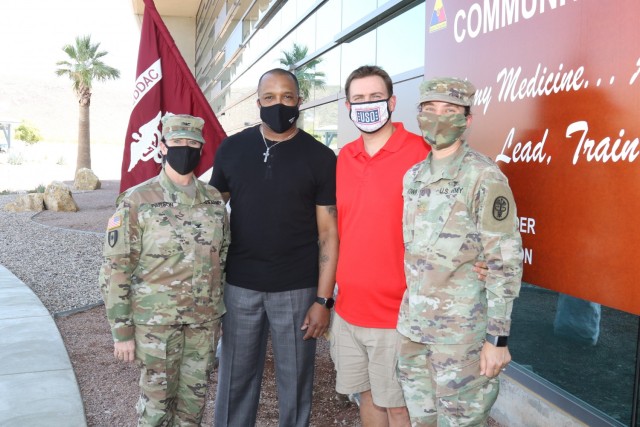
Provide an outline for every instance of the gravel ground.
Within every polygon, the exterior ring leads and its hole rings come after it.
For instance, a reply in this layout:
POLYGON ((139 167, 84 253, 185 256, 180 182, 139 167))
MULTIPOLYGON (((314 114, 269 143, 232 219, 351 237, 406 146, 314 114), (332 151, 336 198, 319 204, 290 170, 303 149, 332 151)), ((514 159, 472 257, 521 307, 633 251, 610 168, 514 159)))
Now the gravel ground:
MULTIPOLYGON (((47 211, 34 216, 32 212, 13 213, 0 210, 1 237, 0 242, 0 263, 10 270, 34 291, 51 313, 61 312, 101 302, 101 296, 96 285, 101 259, 103 233, 81 231, 73 231, 55 226, 48 226, 37 222, 38 217, 55 214, 47 211)), ((60 216, 64 215, 76 226, 95 217, 95 211, 85 210, 74 213, 55 213, 60 216)), ((4 205, 16 196, 0 196, 0 207, 4 205)), ((82 198, 82 194, 78 194, 73 196, 78 203, 82 198)), ((106 219, 99 221, 105 229, 106 219)))
MULTIPOLYGON (((135 403, 138 395, 138 370, 134 365, 119 363, 113 358, 113 345, 97 283, 102 254, 103 237, 107 221, 114 210, 120 181, 103 181, 101 190, 72 193, 80 209, 76 213, 44 211, 38 214, 5 212, 2 207, 17 196, 13 195, 0 196, 0 264, 5 266, 32 289, 55 318, 74 368, 82 396, 88 427, 120 427, 136 425, 135 403)), ((360 427, 358 408, 343 396, 335 394, 335 373, 326 340, 320 339, 318 344, 311 427, 345 426, 360 427)), ((274 375, 273 354, 268 350, 257 422, 258 427, 278 426, 277 394, 274 375)), ((203 425, 211 426, 217 379, 217 369, 210 379, 203 425)), ((489 426, 500 427, 494 420, 489 420, 489 426)))
MULTIPOLYGON (((83 399, 88 426, 133 426, 137 423, 134 406, 138 393, 138 370, 134 365, 115 362, 112 351, 113 346, 97 283, 102 251, 103 236, 109 216, 113 213, 119 185, 118 181, 102 181, 102 189, 85 192, 73 192, 73 196, 81 211, 73 213, 44 211, 35 215, 31 213, 9 213, 1 208, 13 199, 15 195, 0 196, 0 263, 10 270, 33 290, 50 312, 54 315, 73 365, 83 399)), ((326 340, 322 339, 318 342, 312 421, 311 426, 360 426, 357 407, 335 393, 335 375, 326 340)), ((261 427, 278 425, 277 395, 274 376, 273 355, 268 351, 257 425, 261 427)), ((217 375, 216 370, 211 376, 203 425, 211 425, 217 375)))

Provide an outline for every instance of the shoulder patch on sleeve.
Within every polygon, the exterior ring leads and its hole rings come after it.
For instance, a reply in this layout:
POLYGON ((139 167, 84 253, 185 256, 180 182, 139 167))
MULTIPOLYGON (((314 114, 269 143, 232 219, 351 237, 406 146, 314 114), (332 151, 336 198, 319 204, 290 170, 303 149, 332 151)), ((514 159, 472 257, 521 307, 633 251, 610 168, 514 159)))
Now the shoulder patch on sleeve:
POLYGON ((128 227, 128 209, 122 209, 115 213, 108 221, 103 250, 103 255, 107 256, 124 255, 129 253, 130 247, 128 227))
POLYGON ((516 208, 512 192, 506 183, 498 182, 493 182, 487 188, 484 204, 485 204, 481 219, 482 229, 489 232, 495 232, 510 233, 515 229, 517 221, 516 214, 516 208))
POLYGON ((107 234, 107 241, 109 245, 113 248, 117 243, 119 239, 119 235, 118 230, 109 230, 107 234))
POLYGON ((505 220, 508 216, 510 208, 510 204, 508 199, 503 196, 497 196, 494 200, 493 204, 493 208, 492 210, 494 219, 498 221, 505 220))
POLYGON ((107 225, 107 230, 113 230, 120 227, 122 224, 122 217, 120 214, 116 213, 111 217, 110 218, 107 225))

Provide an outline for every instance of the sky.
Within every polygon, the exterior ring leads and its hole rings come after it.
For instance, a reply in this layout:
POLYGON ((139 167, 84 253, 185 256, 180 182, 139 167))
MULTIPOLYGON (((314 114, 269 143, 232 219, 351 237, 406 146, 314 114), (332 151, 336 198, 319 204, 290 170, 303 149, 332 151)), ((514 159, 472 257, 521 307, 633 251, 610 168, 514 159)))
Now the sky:
POLYGON ((119 80, 95 84, 91 103, 91 122, 92 140, 108 142, 123 138, 131 107, 139 40, 139 18, 133 14, 131 0, 0 0, 0 119, 28 120, 41 130, 45 137, 58 141, 75 140, 77 132, 77 100, 71 88, 71 82, 68 78, 55 76, 56 62, 68 58, 61 48, 66 44, 73 44, 76 36, 91 35, 92 43, 100 42, 100 49, 109 52, 103 59, 106 64, 118 69, 122 75, 119 80))
POLYGON ((123 78, 132 77, 135 73, 135 66, 139 37, 137 19, 133 13, 130 0, 56 0, 0 0, 0 14, 3 18, 0 27, 1 58, 0 75, 18 72, 33 76, 52 78, 56 61, 64 58, 65 54, 61 50, 63 45, 73 43, 76 36, 90 34, 93 41, 101 42, 101 48, 109 52, 105 60, 123 72, 123 78))

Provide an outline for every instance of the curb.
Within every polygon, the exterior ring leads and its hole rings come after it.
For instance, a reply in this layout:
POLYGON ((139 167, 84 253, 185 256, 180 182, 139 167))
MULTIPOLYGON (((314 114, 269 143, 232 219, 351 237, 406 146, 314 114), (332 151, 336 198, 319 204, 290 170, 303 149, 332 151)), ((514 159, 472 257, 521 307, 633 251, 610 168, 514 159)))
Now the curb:
POLYGON ((90 304, 72 309, 54 313, 52 315, 54 319, 65 317, 75 314, 87 311, 94 308, 104 305, 103 301, 98 302, 90 304))
POLYGON ((106 233, 100 232, 81 230, 69 228, 60 227, 46 224, 38 222, 34 219, 44 211, 36 213, 30 217, 30 221, 42 227, 77 233, 88 234, 99 236, 102 236, 106 233))

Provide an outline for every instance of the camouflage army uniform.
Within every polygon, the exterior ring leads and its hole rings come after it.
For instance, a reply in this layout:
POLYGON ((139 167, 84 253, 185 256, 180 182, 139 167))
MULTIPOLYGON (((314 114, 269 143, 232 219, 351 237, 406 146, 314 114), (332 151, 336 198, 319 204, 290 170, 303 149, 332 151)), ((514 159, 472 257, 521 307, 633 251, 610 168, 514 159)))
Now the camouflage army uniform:
POLYGON ((432 154, 407 172, 403 186, 404 208, 403 229, 405 245, 405 271, 407 286, 399 314, 398 331, 405 337, 399 351, 398 371, 413 424, 423 426, 483 425, 498 393, 498 380, 479 375, 480 353, 486 332, 495 335, 509 335, 512 305, 519 292, 522 270, 521 238, 517 228, 516 207, 506 178, 492 161, 463 143, 442 171, 434 176, 431 171, 432 154), (486 260, 489 270, 485 284, 472 269, 476 260, 486 260))
POLYGON ((195 179, 195 195, 190 195, 170 180, 162 169, 159 175, 123 193, 116 212, 109 221, 104 247, 104 260, 100 274, 100 285, 115 342, 135 339, 136 359, 141 367, 141 396, 137 406, 140 417, 138 425, 200 425, 208 376, 213 360, 212 335, 225 311, 222 296, 223 271, 229 240, 227 214, 221 195, 216 189, 195 179))

